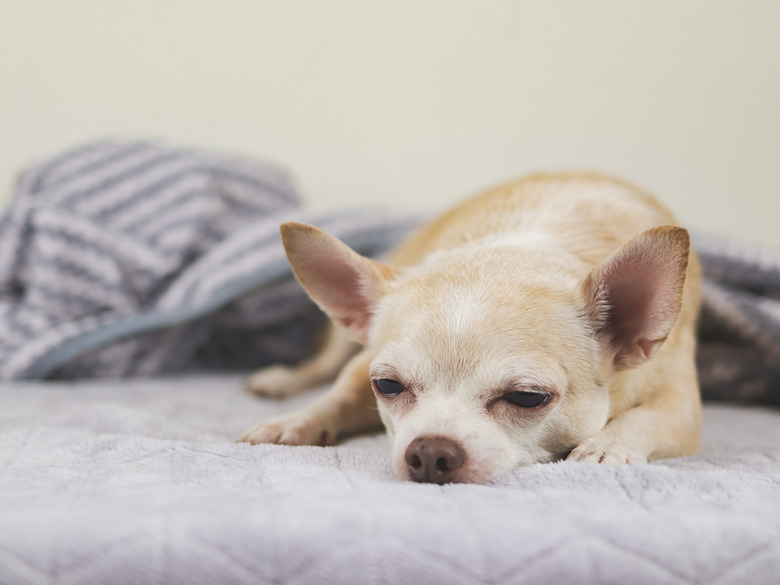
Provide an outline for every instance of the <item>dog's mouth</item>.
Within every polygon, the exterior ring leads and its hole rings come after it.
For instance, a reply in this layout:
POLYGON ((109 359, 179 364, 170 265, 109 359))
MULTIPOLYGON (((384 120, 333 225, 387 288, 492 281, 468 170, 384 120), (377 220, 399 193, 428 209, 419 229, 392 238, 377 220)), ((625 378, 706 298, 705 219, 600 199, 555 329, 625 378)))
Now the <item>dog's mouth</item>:
POLYGON ((438 435, 420 436, 413 440, 402 454, 396 455, 395 460, 396 473, 400 478, 418 483, 428 483, 440 485, 456 483, 465 483, 482 484, 491 480, 495 474, 495 469, 470 456, 460 442, 451 438, 438 435))
POLYGON ((494 481, 521 467, 538 463, 549 463, 566 459, 574 447, 547 453, 544 457, 514 461, 511 465, 508 459, 502 467, 501 462, 488 457, 482 458, 470 456, 468 452, 458 440, 439 435, 428 435, 418 437, 410 442, 403 454, 394 456, 396 473, 400 478, 418 483, 428 483, 441 485, 453 483, 465 483, 482 484, 494 481))

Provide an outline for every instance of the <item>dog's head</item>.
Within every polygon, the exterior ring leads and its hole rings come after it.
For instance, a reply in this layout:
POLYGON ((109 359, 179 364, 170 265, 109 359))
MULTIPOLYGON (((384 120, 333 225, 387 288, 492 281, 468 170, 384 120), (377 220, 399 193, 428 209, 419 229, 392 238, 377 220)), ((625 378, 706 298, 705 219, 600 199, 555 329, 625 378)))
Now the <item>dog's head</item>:
POLYGON ((296 276, 314 301, 374 354, 369 374, 382 418, 394 441, 393 464, 398 476, 417 481, 444 482, 484 482, 519 465, 560 459, 583 440, 596 434, 606 423, 609 409, 608 382, 615 371, 644 364, 667 336, 679 314, 688 256, 688 233, 680 227, 664 226, 640 234, 590 271, 572 256, 549 254, 542 242, 524 247, 522 253, 510 242, 494 241, 431 254, 419 267, 396 269, 360 256, 338 240, 311 226, 291 223, 282 225, 283 241, 296 276))

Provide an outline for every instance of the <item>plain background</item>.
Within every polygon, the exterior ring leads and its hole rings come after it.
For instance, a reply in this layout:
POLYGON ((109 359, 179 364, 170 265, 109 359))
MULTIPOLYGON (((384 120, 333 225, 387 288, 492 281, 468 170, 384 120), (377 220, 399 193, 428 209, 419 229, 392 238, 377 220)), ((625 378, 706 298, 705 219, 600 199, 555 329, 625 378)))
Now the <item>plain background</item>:
POLYGON ((9 199, 15 170, 72 143, 109 135, 158 138, 174 143, 243 152, 276 160, 294 172, 309 204, 322 208, 360 205, 439 210, 483 188, 533 170, 592 169, 619 175, 655 193, 688 225, 779 246, 780 176, 780 1, 776 0, 560 0, 393 0, 179 0, 48 0, 0 0, 0 203, 9 199))

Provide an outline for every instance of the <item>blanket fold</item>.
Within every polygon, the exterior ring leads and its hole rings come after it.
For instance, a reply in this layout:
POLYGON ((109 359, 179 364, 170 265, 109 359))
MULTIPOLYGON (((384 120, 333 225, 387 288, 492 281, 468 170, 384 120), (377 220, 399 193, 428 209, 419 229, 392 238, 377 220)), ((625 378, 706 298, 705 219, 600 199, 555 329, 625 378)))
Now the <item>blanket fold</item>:
MULTIPOLYGON (((417 215, 370 209, 317 212, 302 209, 299 194, 286 172, 271 163, 148 142, 109 139, 92 142, 65 151, 20 174, 12 202, 0 221, 0 379, 150 376, 197 369, 249 369, 276 361, 293 362, 311 353, 325 319, 295 283, 278 236, 278 224, 292 220, 316 224, 364 254, 376 256, 391 247, 422 219, 417 215)), ((700 233, 693 238, 705 271, 699 362, 703 394, 708 398, 780 402, 780 252, 700 233)))
POLYGON ((279 223, 292 220, 317 224, 365 254, 380 254, 416 224, 413 216, 366 210, 316 213, 302 210, 298 193, 285 171, 270 163, 147 142, 102 140, 71 149, 21 173, 13 201, 0 223, 0 379, 145 376, 206 368, 245 369, 276 361, 293 362, 311 353, 324 318, 293 281, 278 234, 279 223))

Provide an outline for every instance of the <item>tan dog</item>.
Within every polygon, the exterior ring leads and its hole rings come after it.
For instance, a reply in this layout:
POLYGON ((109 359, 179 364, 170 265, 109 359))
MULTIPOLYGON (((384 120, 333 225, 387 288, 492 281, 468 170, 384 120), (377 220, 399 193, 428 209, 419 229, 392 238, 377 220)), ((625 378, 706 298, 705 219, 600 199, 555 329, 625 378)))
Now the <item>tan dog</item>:
POLYGON ((522 464, 561 459, 609 464, 638 462, 695 453, 699 445, 701 407, 694 359, 696 318, 700 302, 700 271, 686 232, 654 198, 623 182, 592 174, 540 174, 498 187, 466 202, 426 226, 392 253, 387 266, 358 255, 341 242, 311 226, 293 223, 282 225, 282 239, 295 274, 312 299, 364 348, 348 360, 355 347, 335 329, 321 354, 297 368, 271 367, 252 376, 247 389, 261 394, 284 395, 323 381, 343 367, 331 389, 304 409, 268 421, 247 431, 242 440, 254 443, 329 444, 339 436, 378 428, 381 419, 394 440, 393 465, 400 478, 432 482, 485 482, 522 464))

